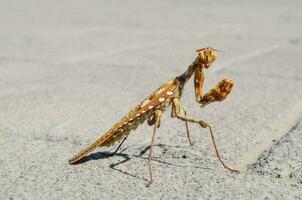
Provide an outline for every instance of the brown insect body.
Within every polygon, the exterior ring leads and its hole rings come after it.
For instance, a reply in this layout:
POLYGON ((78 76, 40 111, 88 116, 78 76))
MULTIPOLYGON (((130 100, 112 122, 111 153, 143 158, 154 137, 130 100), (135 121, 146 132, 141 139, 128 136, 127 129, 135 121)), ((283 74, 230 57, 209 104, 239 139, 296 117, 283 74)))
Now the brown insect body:
POLYGON ((194 75, 195 99, 197 103, 201 104, 202 108, 211 103, 222 101, 227 98, 233 87, 233 82, 229 79, 223 79, 214 87, 204 94, 203 93, 203 87, 205 76, 205 70, 208 69, 217 57, 217 53, 215 49, 208 47, 207 48, 197 49, 198 55, 194 62, 192 63, 184 73, 164 84, 132 110, 108 131, 98 139, 90 146, 69 160, 70 165, 80 160, 98 147, 109 146, 113 145, 117 141, 123 140, 118 147, 116 151, 118 150, 121 145, 125 140, 131 131, 136 129, 142 123, 147 120, 148 124, 154 126, 148 159, 148 163, 150 179, 148 186, 153 182, 152 169, 151 171, 152 148, 155 141, 156 130, 160 125, 161 114, 172 104, 172 108, 171 117, 185 122, 186 129, 186 133, 189 143, 192 145, 189 133, 188 123, 192 123, 200 125, 203 128, 208 128, 210 132, 212 141, 216 155, 224 168, 232 172, 239 172, 236 170, 231 168, 223 162, 216 143, 213 127, 211 124, 205 121, 188 117, 185 109, 180 104, 180 100, 185 85, 190 78, 194 75))
POLYGON ((174 78, 160 87, 144 100, 124 117, 108 131, 97 140, 91 145, 87 148, 69 160, 69 163, 75 163, 94 150, 98 147, 103 147, 103 146, 107 147, 112 145, 116 142, 128 136, 131 131, 136 129, 140 124, 144 123, 147 119, 152 117, 154 114, 154 109, 160 109, 164 112, 171 103, 171 98, 175 92, 178 86, 178 82, 176 78, 174 78))

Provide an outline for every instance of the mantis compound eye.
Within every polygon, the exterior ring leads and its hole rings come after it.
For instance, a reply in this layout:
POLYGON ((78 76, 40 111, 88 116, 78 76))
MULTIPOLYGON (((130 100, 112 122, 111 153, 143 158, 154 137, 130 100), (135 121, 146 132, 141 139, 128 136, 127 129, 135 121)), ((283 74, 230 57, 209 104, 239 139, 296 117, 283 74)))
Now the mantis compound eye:
POLYGON ((205 56, 204 51, 200 51, 199 54, 199 58, 200 56, 201 60, 205 60, 205 56))
POLYGON ((211 64, 215 61, 217 57, 217 53, 216 53, 215 49, 214 49, 210 47, 206 47, 208 48, 204 48, 196 50, 196 52, 198 52, 199 61, 201 69, 202 68, 206 68, 206 69, 210 67, 211 64))

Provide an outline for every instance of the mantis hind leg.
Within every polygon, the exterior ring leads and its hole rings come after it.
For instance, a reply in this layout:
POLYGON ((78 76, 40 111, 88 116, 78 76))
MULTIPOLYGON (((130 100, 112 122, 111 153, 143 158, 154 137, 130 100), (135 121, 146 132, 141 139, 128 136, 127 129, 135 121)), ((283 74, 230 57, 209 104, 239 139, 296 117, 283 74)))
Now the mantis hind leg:
POLYGON ((151 165, 152 157, 152 151, 155 140, 156 132, 157 129, 159 124, 162 112, 161 110, 156 110, 154 115, 155 121, 153 131, 151 143, 149 151, 148 161, 149 173, 150 178, 149 183, 145 186, 148 187, 153 183, 152 169, 151 165))
MULTIPOLYGON (((156 113, 155 113, 149 117, 147 121, 148 125, 151 126, 155 124, 156 122, 156 113)), ((157 125, 157 128, 161 127, 160 126, 161 119, 159 119, 159 121, 157 125)))
POLYGON ((128 137, 127 135, 118 146, 114 152, 113 151, 112 155, 116 154, 122 145, 128 137))

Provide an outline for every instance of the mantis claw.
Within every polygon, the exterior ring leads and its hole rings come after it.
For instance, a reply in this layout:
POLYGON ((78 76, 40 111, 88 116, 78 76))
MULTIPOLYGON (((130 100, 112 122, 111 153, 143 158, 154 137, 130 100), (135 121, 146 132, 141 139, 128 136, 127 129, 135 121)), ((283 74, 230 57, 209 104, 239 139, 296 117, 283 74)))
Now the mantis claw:
POLYGON ((216 86, 217 88, 216 93, 217 91, 217 100, 221 101, 225 99, 226 99, 226 98, 231 91, 233 87, 233 85, 234 85, 232 80, 228 79, 222 79, 224 80, 220 81, 218 85, 216 86))

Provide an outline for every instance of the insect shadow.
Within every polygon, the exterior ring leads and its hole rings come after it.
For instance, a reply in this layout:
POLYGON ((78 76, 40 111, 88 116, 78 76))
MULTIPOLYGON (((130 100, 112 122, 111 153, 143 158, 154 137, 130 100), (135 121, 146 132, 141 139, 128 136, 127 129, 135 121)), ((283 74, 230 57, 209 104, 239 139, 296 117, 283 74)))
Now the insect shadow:
MULTIPOLYGON (((111 164, 109 167, 114 170, 118 171, 124 174, 128 175, 132 177, 137 178, 137 176, 121 170, 117 168, 116 167, 131 160, 134 157, 138 157, 143 158, 143 155, 150 149, 150 145, 149 145, 137 155, 130 155, 126 153, 123 153, 124 151, 128 149, 128 147, 125 148, 118 153, 116 152, 111 152, 107 151, 92 153, 74 164, 81 164, 87 162, 91 160, 99 160, 109 158, 115 156, 119 156, 124 158, 123 160, 116 163, 111 164)), ((149 181, 147 179, 143 178, 145 181, 149 181)), ((158 146, 160 145, 155 145, 158 146)))
MULTIPOLYGON (((99 160, 108 158, 116 156, 122 157, 124 159, 118 162, 114 163, 113 163, 109 166, 111 169, 130 176, 136 178, 137 178, 137 176, 133 174, 129 173, 118 168, 116 167, 118 166, 125 163, 129 161, 133 158, 138 158, 146 160, 149 158, 145 156, 144 156, 149 149, 150 149, 150 145, 148 145, 137 154, 134 154, 130 155, 126 153, 122 153, 128 149, 128 147, 127 147, 123 149, 119 152, 113 152, 105 151, 93 153, 81 160, 73 164, 81 164, 87 162, 91 160, 99 160)), ((171 166, 185 168, 190 166, 175 164, 168 162, 157 159, 159 158, 153 157, 152 161, 157 162, 165 165, 169 165, 171 166)), ((164 155, 167 151, 167 146, 169 146, 170 145, 161 144, 157 144, 153 146, 157 146, 163 149, 163 153, 164 155)), ((204 167, 196 166, 192 168, 210 170, 213 170, 207 167, 204 167)), ((186 155, 181 158, 186 159, 186 155)), ((148 181, 147 179, 143 178, 143 180, 148 181)))

